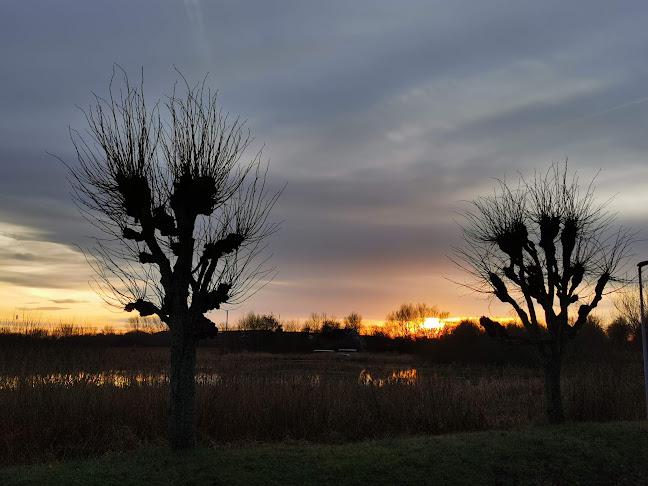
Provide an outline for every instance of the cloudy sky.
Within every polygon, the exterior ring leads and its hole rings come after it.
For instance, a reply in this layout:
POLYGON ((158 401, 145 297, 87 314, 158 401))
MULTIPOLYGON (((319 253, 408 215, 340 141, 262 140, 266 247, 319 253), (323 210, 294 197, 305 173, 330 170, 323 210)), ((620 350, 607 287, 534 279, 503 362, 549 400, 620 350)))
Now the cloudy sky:
MULTIPOLYGON (((85 128, 83 116, 76 106, 89 106, 93 93, 106 94, 114 62, 136 78, 143 67, 147 97, 153 100, 167 95, 178 77, 174 65, 194 82, 209 74, 208 84, 219 89, 223 109, 244 118, 271 165, 271 181, 288 185, 273 214, 284 228, 269 241, 278 277, 229 317, 251 310, 298 318, 318 311, 341 317, 354 310, 377 322, 404 301, 421 301, 440 306, 454 315, 506 315, 507 308, 476 297, 448 280, 464 280, 447 259, 461 232, 454 221, 469 199, 492 192, 496 177, 514 178, 565 160, 587 181, 600 170, 596 185, 601 200, 617 194, 612 206, 622 223, 640 229, 648 224, 648 4, 640 1, 393 1, 152 0, 107 2, 25 0, 0 4, 0 319, 23 313, 52 320, 73 319, 78 323, 115 321, 125 317, 106 310, 88 285, 93 275, 77 245, 85 246, 91 230, 70 199, 65 167, 45 151, 75 163, 67 127, 85 128)), ((648 244, 637 245, 637 260, 648 255, 648 244)))

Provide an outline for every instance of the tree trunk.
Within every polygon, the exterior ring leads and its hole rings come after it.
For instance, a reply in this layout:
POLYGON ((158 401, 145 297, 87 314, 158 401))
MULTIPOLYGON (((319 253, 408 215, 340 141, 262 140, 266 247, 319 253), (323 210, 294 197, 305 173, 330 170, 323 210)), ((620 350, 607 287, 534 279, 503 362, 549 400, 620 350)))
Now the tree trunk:
POLYGON ((545 382, 545 387, 547 407, 547 412, 548 418, 551 423, 562 423, 565 419, 562 401, 561 382, 561 377, 562 355, 551 353, 544 356, 542 360, 545 382))
POLYGON ((195 444, 195 383, 196 361, 196 340, 183 334, 184 329, 177 333, 172 332, 171 353, 170 393, 169 408, 169 421, 170 443, 173 450, 192 449, 195 444))

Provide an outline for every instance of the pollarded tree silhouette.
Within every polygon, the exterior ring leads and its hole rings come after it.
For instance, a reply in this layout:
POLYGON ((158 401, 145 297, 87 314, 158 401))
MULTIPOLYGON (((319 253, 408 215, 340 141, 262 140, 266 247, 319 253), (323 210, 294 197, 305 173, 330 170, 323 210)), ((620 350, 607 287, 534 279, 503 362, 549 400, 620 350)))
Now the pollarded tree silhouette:
POLYGON ((202 83, 192 86, 182 77, 185 93, 177 97, 175 86, 171 95, 151 106, 145 102, 143 83, 134 88, 123 70, 123 85, 119 90, 114 87, 114 72, 107 99, 95 95, 95 103, 85 112, 88 127, 84 133, 70 130, 79 163, 70 169, 75 199, 87 218, 108 236, 91 247, 89 259, 98 276, 96 280, 104 300, 129 312, 137 311, 141 317, 156 315, 169 327, 171 335, 170 403, 169 408, 170 442, 174 449, 191 448, 195 441, 195 377, 197 340, 216 335, 217 329, 205 314, 226 304, 238 304, 273 273, 262 256, 266 238, 279 228, 267 218, 281 191, 271 192, 266 184, 267 165, 261 163, 260 151, 245 163, 242 158, 251 141, 249 132, 238 118, 232 119, 217 106, 217 96, 202 83))
POLYGON ((499 181, 499 190, 492 196, 479 198, 471 202, 473 209, 464 213, 465 220, 461 224, 465 246, 455 249, 455 263, 476 277, 476 284, 464 284, 475 291, 489 293, 513 307, 527 332, 525 338, 512 338, 501 324, 482 316, 480 323, 491 337, 533 346, 538 352, 544 372, 548 416, 551 422, 564 421, 560 380, 565 344, 576 335, 586 322, 590 313, 600 302, 608 285, 620 279, 634 236, 627 228, 613 229, 614 216, 607 211, 607 202, 598 203, 594 197, 593 181, 585 188, 581 187, 576 174, 569 177, 566 162, 564 167, 554 163, 545 174, 537 174, 530 180, 520 179, 517 187, 512 188, 503 181, 499 181))

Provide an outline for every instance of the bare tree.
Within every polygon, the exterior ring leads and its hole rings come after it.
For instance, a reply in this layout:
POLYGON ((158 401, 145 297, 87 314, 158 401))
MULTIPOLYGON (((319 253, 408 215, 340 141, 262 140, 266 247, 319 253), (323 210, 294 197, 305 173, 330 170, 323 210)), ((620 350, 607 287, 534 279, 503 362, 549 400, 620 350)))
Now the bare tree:
POLYGON ((355 312, 351 312, 349 315, 344 318, 344 325, 345 329, 352 329, 358 331, 362 328, 362 322, 363 318, 359 313, 355 312))
POLYGON ((257 314, 253 312, 250 312, 240 318, 237 323, 237 328, 240 330, 263 331, 272 331, 274 332, 282 330, 282 325, 277 317, 273 314, 257 314))
POLYGON ((538 351, 544 371, 548 418, 555 423, 564 420, 560 380, 565 343, 574 337, 585 324, 590 313, 600 302, 608 285, 620 279, 634 236, 628 229, 613 229, 614 216, 607 211, 608 202, 598 203, 594 197, 593 181, 582 190, 576 174, 569 177, 566 162, 564 167, 554 163, 545 174, 537 174, 530 180, 520 179, 517 187, 512 188, 503 181, 499 181, 499 190, 492 196, 479 198, 471 202, 473 209, 466 212, 462 228, 465 247, 455 249, 455 263, 476 278, 476 283, 464 284, 475 291, 491 294, 514 308, 526 331, 526 338, 512 338, 501 324, 482 316, 480 323, 492 337, 531 345, 538 351))
MULTIPOLYGON (((615 294, 612 300, 614 306, 617 312, 617 319, 622 319, 628 325, 628 332, 632 339, 637 339, 641 340, 641 321, 642 323, 639 293, 638 289, 626 289, 615 294)), ((646 291, 644 285, 644 293, 646 291)))
POLYGON ((89 260, 97 274, 98 289, 107 302, 128 312, 137 311, 141 317, 156 315, 169 327, 171 334, 171 359, 169 416, 171 445, 175 449, 191 448, 195 442, 195 377, 197 340, 217 334, 216 326, 205 314, 226 304, 239 304, 273 274, 273 269, 265 266, 267 258, 259 258, 265 247, 264 239, 279 228, 267 218, 281 191, 271 192, 266 184, 267 165, 261 163, 260 151, 245 163, 242 158, 252 139, 240 118, 232 118, 217 107, 217 95, 201 83, 192 86, 182 76, 183 96, 177 96, 175 86, 172 94, 152 105, 145 103, 143 82, 133 87, 122 69, 122 86, 117 90, 114 72, 107 99, 95 95, 95 103, 84 112, 89 127, 82 133, 70 130, 79 163, 70 169, 75 199, 87 218, 106 235, 89 250, 89 260))
POLYGON ((291 319, 281 320, 281 325, 282 329, 286 332, 298 332, 303 331, 303 326, 299 319, 293 319, 295 318, 291 319))
POLYGON ((327 313, 317 313, 313 312, 306 320, 304 330, 307 332, 315 333, 320 332, 323 324, 328 318, 327 313))
POLYGON ((337 318, 333 317, 325 317, 322 322, 319 332, 323 334, 332 333, 330 332, 338 330, 342 328, 342 323, 337 318))
POLYGON ((390 335, 394 336, 415 338, 416 337, 427 337, 424 327, 425 319, 432 318, 444 319, 448 317, 448 313, 439 309, 436 305, 429 306, 424 303, 402 303, 398 310, 390 312, 386 317, 385 323, 385 327, 390 335))
POLYGON ((421 304, 417 305, 410 303, 405 303, 400 306, 398 310, 390 312, 386 317, 385 322, 385 327, 388 331, 390 335, 403 337, 410 336, 416 324, 416 320, 420 318, 418 308, 421 304))

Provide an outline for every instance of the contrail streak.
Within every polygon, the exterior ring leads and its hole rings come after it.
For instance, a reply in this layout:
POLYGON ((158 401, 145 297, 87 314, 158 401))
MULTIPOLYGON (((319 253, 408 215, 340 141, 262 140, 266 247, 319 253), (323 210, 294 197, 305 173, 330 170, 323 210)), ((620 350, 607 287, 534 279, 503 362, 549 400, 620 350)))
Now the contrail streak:
POLYGON ((200 0, 184 0, 184 4, 192 29, 191 33, 194 41, 197 52, 204 66, 208 68, 210 66, 212 58, 210 45, 207 36, 205 28, 204 17, 201 6, 200 0))

